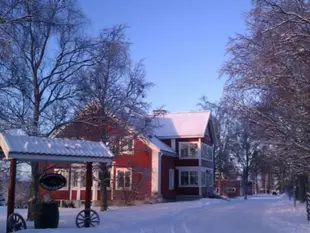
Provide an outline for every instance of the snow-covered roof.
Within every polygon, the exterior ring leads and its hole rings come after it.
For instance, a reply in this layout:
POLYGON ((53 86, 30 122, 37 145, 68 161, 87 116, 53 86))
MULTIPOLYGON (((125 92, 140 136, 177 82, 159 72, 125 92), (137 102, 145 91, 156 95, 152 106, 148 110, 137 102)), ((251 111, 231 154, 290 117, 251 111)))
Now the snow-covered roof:
POLYGON ((204 137, 210 117, 210 111, 199 111, 197 112, 190 112, 168 113, 159 116, 155 118, 155 122, 156 126, 154 130, 154 134, 159 138, 174 138, 197 137, 204 137))
POLYGON ((176 154, 176 152, 170 147, 163 142, 161 140, 154 136, 152 136, 151 138, 150 136, 150 141, 159 149, 163 152, 167 152, 172 154, 176 154))
POLYGON ((6 158, 6 159, 15 158, 21 160, 34 160, 72 162, 108 162, 112 159, 113 155, 107 147, 101 142, 96 142, 76 140, 53 138, 39 137, 15 135, 5 134, 7 133, 0 133, 0 146, 6 158))

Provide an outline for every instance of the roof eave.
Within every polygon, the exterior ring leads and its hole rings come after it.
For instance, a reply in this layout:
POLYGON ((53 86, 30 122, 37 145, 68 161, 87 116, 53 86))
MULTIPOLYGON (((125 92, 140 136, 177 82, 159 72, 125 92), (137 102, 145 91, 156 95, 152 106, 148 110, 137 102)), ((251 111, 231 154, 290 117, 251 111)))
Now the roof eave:
POLYGON ((178 153, 169 151, 163 150, 160 151, 163 152, 165 154, 167 154, 177 156, 177 154, 178 153))
POLYGON ((179 135, 163 136, 158 136, 156 135, 157 138, 162 139, 171 139, 186 138, 202 138, 205 136, 203 135, 179 135))
POLYGON ((63 155, 59 155, 55 156, 54 154, 40 155, 32 153, 31 153, 10 152, 9 152, 7 157, 6 155, 6 159, 16 159, 22 161, 38 161, 59 162, 80 163, 90 162, 103 163, 111 163, 113 157, 102 157, 82 156, 63 155))

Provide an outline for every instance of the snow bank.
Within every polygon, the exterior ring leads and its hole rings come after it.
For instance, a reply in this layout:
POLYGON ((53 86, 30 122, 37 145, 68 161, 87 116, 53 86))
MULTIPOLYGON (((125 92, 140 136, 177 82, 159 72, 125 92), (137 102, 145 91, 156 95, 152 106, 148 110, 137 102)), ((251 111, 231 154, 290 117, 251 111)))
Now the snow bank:
POLYGON ((310 222, 307 221, 306 208, 306 204, 302 204, 298 203, 295 209, 293 205, 293 201, 289 201, 287 196, 280 196, 280 200, 269 207, 266 212, 266 217, 265 215, 267 221, 275 231, 281 228, 283 233, 310 233, 310 222))

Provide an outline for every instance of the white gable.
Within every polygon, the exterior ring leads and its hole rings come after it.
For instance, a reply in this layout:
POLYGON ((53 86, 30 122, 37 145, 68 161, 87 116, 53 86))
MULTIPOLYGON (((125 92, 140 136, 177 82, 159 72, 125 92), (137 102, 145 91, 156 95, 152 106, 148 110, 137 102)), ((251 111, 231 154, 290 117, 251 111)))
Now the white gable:
POLYGON ((176 154, 176 152, 170 147, 163 142, 159 139, 156 137, 154 136, 150 138, 151 142, 163 152, 167 152, 169 153, 176 154))
POLYGON ((205 132, 207 128, 208 123, 210 116, 210 111, 200 111, 198 112, 191 112, 171 113, 167 113, 161 116, 156 117, 155 122, 156 126, 154 130, 154 134, 159 138, 171 138, 200 137, 204 137, 205 132))

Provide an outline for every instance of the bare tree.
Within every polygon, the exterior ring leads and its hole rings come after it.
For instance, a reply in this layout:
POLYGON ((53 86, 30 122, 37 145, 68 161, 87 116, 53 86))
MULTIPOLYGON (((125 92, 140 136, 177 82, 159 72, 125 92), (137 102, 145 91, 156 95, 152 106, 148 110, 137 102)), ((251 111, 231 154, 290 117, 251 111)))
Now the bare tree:
POLYGON ((22 12, 22 10, 24 3, 29 0, 0 0, 0 60, 3 60, 8 58, 11 51, 11 41, 9 37, 4 33, 8 27, 9 27, 13 24, 21 24, 31 20, 31 15, 29 15, 25 12, 22 12))
MULTIPOLYGON (((152 127, 151 118, 146 116, 151 105, 145 99, 149 89, 154 85, 145 79, 145 70, 142 60, 135 64, 130 57, 130 44, 126 38, 125 33, 126 26, 122 25, 118 25, 111 28, 104 29, 96 41, 97 49, 93 54, 92 59, 95 64, 80 71, 78 77, 78 86, 81 99, 80 103, 86 105, 86 111, 93 112, 87 120, 84 113, 81 117, 84 122, 96 123, 100 130, 100 136, 102 141, 108 145, 114 153, 118 154, 114 146, 120 142, 124 136, 130 136, 132 139, 141 134, 147 135, 152 127)), ((105 175, 108 169, 107 164, 101 164, 100 176, 101 184, 101 210, 107 210, 107 194, 105 180, 105 175)))
POLYGON ((214 155, 215 159, 214 170, 214 177, 216 177, 219 184, 219 193, 221 187, 220 183, 223 178, 236 179, 238 175, 239 171, 233 159, 232 154, 229 150, 228 144, 229 144, 231 140, 230 129, 231 116, 230 115, 229 107, 227 106, 221 101, 218 103, 213 103, 207 100, 207 96, 203 96, 198 104, 202 109, 211 111, 212 121, 215 129, 217 145, 215 146, 214 155))
POLYGON ((115 198, 124 202, 122 203, 127 206, 130 205, 134 205, 134 201, 138 200, 142 200, 146 198, 145 197, 141 195, 141 190, 148 185, 147 183, 149 178, 151 177, 151 173, 152 173, 150 169, 144 168, 135 167, 131 166, 128 170, 128 176, 124 176, 119 174, 116 174, 115 180, 112 180, 112 186, 114 181, 115 182, 115 186, 119 186, 120 183, 123 187, 119 188, 113 192, 114 198, 115 198))
MULTIPOLYGON (((83 36, 83 27, 85 24, 85 18, 80 10, 77 6, 75 0, 64 1, 60 0, 28 0, 26 1, 21 1, 18 12, 16 12, 18 18, 27 15, 31 15, 31 20, 21 24, 9 24, 3 31, 5 37, 10 39, 11 47, 11 56, 0 63, 0 84, 1 82, 0 95, 1 104, 0 111, 0 120, 5 121, 10 128, 23 129, 28 135, 43 136, 47 135, 69 119, 73 112, 72 103, 77 98, 77 92, 74 83, 74 74, 84 67, 91 64, 90 56, 91 48, 89 40, 83 36)), ((38 178, 39 173, 38 163, 32 161, 33 199, 37 201, 38 195, 38 178)))
POLYGON ((253 123, 261 134, 260 142, 265 145, 266 154, 270 160, 274 160, 273 156, 278 155, 277 160, 282 164, 289 163, 289 167, 296 173, 309 170, 310 165, 309 148, 310 142, 310 95, 309 64, 310 54, 309 48, 310 22, 309 13, 310 5, 305 1, 294 0, 290 1, 274 0, 253 1, 253 7, 247 18, 248 31, 243 34, 239 34, 230 40, 227 50, 231 56, 222 68, 222 74, 229 75, 225 89, 225 98, 238 113, 253 123))
POLYGON ((28 0, 1 0, 0 3, 0 26, 3 27, 9 24, 13 24, 27 21, 31 20, 31 15, 26 13, 21 14, 22 8, 25 3, 30 0, 28 0))

